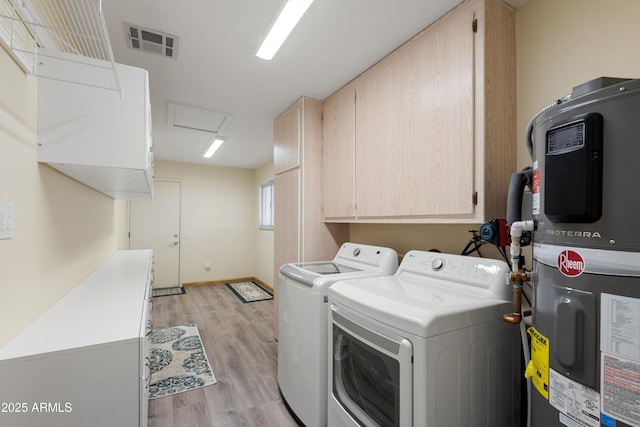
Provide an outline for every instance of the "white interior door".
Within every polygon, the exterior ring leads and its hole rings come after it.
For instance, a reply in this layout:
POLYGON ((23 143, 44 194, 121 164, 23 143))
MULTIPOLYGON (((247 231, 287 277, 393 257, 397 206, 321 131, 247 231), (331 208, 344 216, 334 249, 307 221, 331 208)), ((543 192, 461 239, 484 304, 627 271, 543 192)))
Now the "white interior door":
POLYGON ((129 230, 129 249, 152 249, 154 257, 154 287, 158 288, 180 286, 180 212, 181 188, 179 182, 163 181, 155 180, 153 200, 131 200, 130 205, 129 230))

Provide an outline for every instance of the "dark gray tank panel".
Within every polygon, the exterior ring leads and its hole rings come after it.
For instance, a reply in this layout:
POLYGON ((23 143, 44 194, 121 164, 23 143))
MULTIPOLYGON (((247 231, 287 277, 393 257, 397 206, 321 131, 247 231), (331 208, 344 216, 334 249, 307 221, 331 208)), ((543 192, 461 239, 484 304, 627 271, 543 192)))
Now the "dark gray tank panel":
MULTIPOLYGON (((640 187, 638 177, 640 173, 640 80, 631 80, 596 91, 551 108, 535 120, 533 132, 534 154, 539 174, 540 203, 538 215, 534 213, 534 217, 537 221, 537 240, 559 245, 604 248, 614 250, 636 251, 640 249, 640 226, 632 226, 637 223, 640 211, 640 187), (597 221, 589 223, 570 223, 554 222, 545 215, 545 192, 555 190, 546 186, 545 163, 548 130, 569 122, 580 115, 596 113, 602 115, 602 213, 597 221)), ((575 176, 574 180, 587 179, 575 176)))

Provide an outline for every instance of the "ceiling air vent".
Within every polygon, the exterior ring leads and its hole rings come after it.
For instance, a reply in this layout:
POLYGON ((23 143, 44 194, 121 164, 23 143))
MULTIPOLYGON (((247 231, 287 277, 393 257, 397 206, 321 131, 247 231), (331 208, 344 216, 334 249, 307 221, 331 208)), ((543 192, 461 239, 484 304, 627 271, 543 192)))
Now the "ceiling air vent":
POLYGON ((164 32, 124 22, 125 38, 129 48, 143 51, 164 56, 175 59, 177 57, 178 37, 164 32))

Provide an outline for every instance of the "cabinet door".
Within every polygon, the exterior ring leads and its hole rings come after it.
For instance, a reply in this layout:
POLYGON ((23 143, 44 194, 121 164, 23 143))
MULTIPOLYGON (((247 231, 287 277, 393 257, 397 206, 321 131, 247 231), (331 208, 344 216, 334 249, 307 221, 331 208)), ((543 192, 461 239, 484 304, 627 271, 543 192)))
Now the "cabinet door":
POLYGON ((279 173, 300 165, 300 142, 301 136, 300 134, 302 114, 302 100, 299 100, 277 117, 274 122, 274 173, 279 173))
POLYGON ((474 78, 475 74, 474 53, 473 10, 466 8, 446 16, 406 45, 402 53, 403 65, 403 105, 402 140, 404 144, 400 170, 404 196, 401 201, 402 213, 408 216, 441 216, 473 214, 475 144, 474 135, 474 78))
POLYGON ((276 238, 274 251, 276 272, 277 275, 280 266, 286 263, 298 262, 300 253, 299 243, 300 211, 299 213, 300 205, 299 190, 300 180, 300 170, 297 168, 275 176, 274 181, 274 230, 276 238))
POLYGON ((355 90, 353 86, 347 86, 324 101, 323 115, 324 181, 324 217, 329 220, 336 219, 353 218, 355 214, 355 189, 354 176, 355 142, 355 90))
POLYGON ((274 334, 277 339, 278 315, 278 292, 279 270, 283 264, 296 262, 300 262, 300 169, 296 168, 274 176, 274 264, 274 334))
POLYGON ((397 55, 392 54, 379 63, 358 79, 356 86, 356 139, 355 178, 356 214, 358 218, 370 218, 402 215, 402 194, 403 190, 400 171, 404 148, 402 137, 402 87, 401 82, 402 64, 397 55))

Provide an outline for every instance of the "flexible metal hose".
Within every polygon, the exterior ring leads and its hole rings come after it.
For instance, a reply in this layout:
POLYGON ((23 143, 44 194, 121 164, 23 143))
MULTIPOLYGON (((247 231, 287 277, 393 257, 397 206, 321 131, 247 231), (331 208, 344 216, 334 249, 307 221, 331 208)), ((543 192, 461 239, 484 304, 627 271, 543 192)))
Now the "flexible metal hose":
POLYGON ((530 157, 533 161, 533 140, 532 138, 534 123, 539 116, 545 113, 552 108, 570 99, 570 94, 565 97, 557 100, 553 103, 545 107, 533 116, 529 122, 526 128, 525 135, 525 142, 527 146, 530 157))

